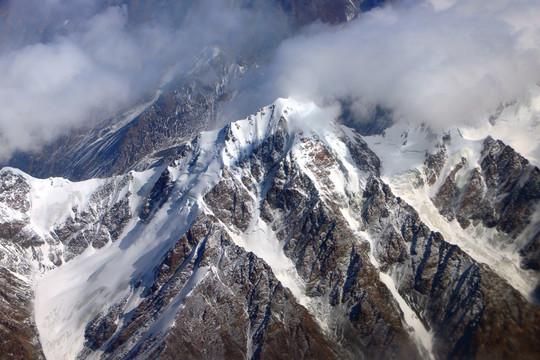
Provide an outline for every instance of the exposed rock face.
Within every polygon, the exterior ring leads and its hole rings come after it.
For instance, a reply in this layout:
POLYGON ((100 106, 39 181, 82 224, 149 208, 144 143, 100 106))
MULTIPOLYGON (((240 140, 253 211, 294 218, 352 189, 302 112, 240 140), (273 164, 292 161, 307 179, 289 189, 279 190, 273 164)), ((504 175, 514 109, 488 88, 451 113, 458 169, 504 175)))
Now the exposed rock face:
MULTIPOLYGON (((193 309, 186 314, 180 314, 173 330, 167 338, 163 358, 174 358, 179 345, 184 343, 195 344, 208 341, 207 335, 218 339, 209 342, 210 346, 203 348, 191 347, 187 350, 194 358, 201 358, 243 355, 254 359, 263 358, 335 358, 334 354, 309 313, 297 304, 292 294, 279 283, 268 266, 260 259, 233 244, 231 240, 223 231, 219 236, 221 248, 215 248, 211 241, 206 242, 205 258, 201 265, 219 264, 218 268, 200 285, 204 290, 187 299, 186 307, 193 309), (204 329, 201 333, 188 331, 191 327, 204 329), (208 305, 201 309, 203 301, 208 305), (216 327, 220 329, 219 334, 215 332, 216 327)), ((210 233, 215 242, 218 236, 210 233)))
POLYGON ((399 291, 434 333, 434 351, 440 358, 488 358, 495 357, 506 358, 519 351, 523 358, 535 358, 538 347, 540 309, 529 303, 514 289, 485 265, 479 264, 457 246, 447 243, 439 233, 432 232, 419 218, 415 210, 398 198, 394 197, 389 187, 371 177, 364 193, 365 201, 362 212, 370 233, 375 240, 375 255, 397 280, 399 291), (524 317, 522 311, 528 314, 524 317))
MULTIPOLYGON (((450 221, 455 218, 455 206, 454 201, 460 196, 460 192, 456 184, 456 173, 462 169, 468 159, 462 158, 460 162, 454 167, 440 188, 433 200, 433 202, 442 214, 450 221)), ((464 227, 468 226, 467 220, 460 216, 460 224, 464 227)), ((479 193, 472 189, 470 189, 473 196, 479 194, 479 193)), ((433 181, 428 179, 428 183, 433 181)))
MULTIPOLYGON (((321 200, 321 195, 310 178, 305 176, 289 155, 284 157, 281 162, 277 164, 274 177, 263 201, 268 220, 272 219, 272 226, 280 240, 284 245, 284 252, 294 263, 299 275, 306 283, 306 295, 327 303, 335 317, 329 325, 336 338, 341 337, 345 348, 349 350, 352 357, 362 354, 367 358, 405 357, 414 358, 420 355, 402 326, 397 306, 393 301, 388 290, 379 280, 377 271, 368 259, 369 245, 364 241, 359 240, 339 212, 338 207, 343 198, 336 198, 336 202, 321 200)), ((335 165, 336 161, 326 148, 315 142, 314 163, 320 165, 318 174, 330 187, 328 166, 335 165)), ((269 143, 262 146, 273 146, 269 143)))
POLYGON ((102 248, 108 243, 116 240, 119 236, 132 216, 129 204, 130 191, 128 189, 123 196, 119 196, 128 185, 132 179, 127 175, 118 185, 113 181, 109 181, 102 185, 91 195, 89 203, 84 209, 80 209, 76 206, 72 208, 73 216, 69 217, 51 232, 52 243, 62 243, 65 247, 64 260, 68 261, 80 254, 90 246, 96 249, 102 248))
POLYGON ((234 225, 239 231, 246 231, 250 224, 254 207, 253 200, 243 185, 234 180, 225 168, 223 171, 223 179, 210 191, 205 196, 205 201, 217 217, 226 223, 234 225))
POLYGON ((118 328, 117 323, 120 314, 121 306, 115 306, 109 311, 96 316, 86 325, 84 334, 85 340, 85 347, 93 351, 97 350, 103 346, 113 335, 118 328))
POLYGON ((485 214, 483 221, 487 226, 496 226, 498 230, 508 233, 519 233, 529 224, 534 205, 540 200, 540 169, 530 165, 528 161, 510 147, 499 141, 487 138, 484 143, 482 154, 481 166, 487 190, 486 197, 497 199, 493 204, 493 213, 474 213, 470 215, 473 219, 485 214))
MULTIPOLYGON (((336 357, 309 313, 297 304, 292 294, 279 283, 268 266, 260 259, 235 245, 225 230, 217 222, 216 218, 200 215, 187 232, 166 255, 155 275, 154 283, 146 292, 146 299, 136 310, 128 322, 111 338, 116 329, 114 311, 90 324, 85 334, 88 350, 94 350, 94 346, 105 345, 105 358, 133 358, 138 356, 168 359, 177 358, 180 350, 183 356, 196 359, 213 358, 303 358, 330 359, 336 357), (157 321, 174 321, 174 325, 168 333, 153 333, 152 327, 157 321), (203 277, 196 284, 194 279, 203 277)), ((84 350, 80 357, 84 358, 84 350)))
MULTIPOLYGON (((36 235, 34 231, 28 227, 30 221, 30 217, 28 213, 31 205, 30 200, 30 186, 24 177, 19 172, 9 171, 0 171, 0 265, 13 272, 24 276, 30 274, 32 270, 32 266, 24 258, 21 253, 26 251, 30 252, 34 250, 34 246, 38 247, 46 243, 43 239, 36 235)), ((5 289, 9 292, 8 288, 5 289)))
POLYGON ((424 169, 424 173, 426 177, 428 185, 433 185, 439 176, 441 171, 444 166, 448 156, 445 148, 442 148, 434 154, 429 154, 431 153, 426 154, 426 158, 424 164, 425 165, 424 169))
POLYGON ((364 172, 375 174, 376 176, 380 176, 380 170, 381 164, 380 160, 373 151, 369 149, 368 145, 364 142, 359 134, 352 135, 352 139, 349 137, 345 137, 342 139, 345 143, 354 163, 358 168, 360 170, 364 172))
POLYGON ((173 185, 171 175, 167 167, 161 174, 159 178, 153 187, 139 215, 142 220, 147 220, 159 210, 163 205, 168 198, 169 194, 173 185))
MULTIPOLYGON (((524 247, 520 249, 520 254, 522 257, 522 266, 527 269, 531 269, 536 271, 540 271, 540 229, 538 232, 532 236, 528 243, 524 247)), ((540 301, 540 292, 536 296, 540 301)), ((540 286, 536 289, 540 290, 540 286)))
POLYGON ((0 359, 18 359, 22 360, 31 359, 45 359, 37 338, 37 333, 34 321, 32 317, 33 303, 33 292, 31 286, 13 275, 10 271, 3 267, 0 267, 0 359))
POLYGON ((0 238, 5 239, 14 239, 25 226, 28 219, 23 214, 29 210, 30 205, 28 195, 30 188, 22 176, 9 172, 3 172, 0 176, 0 238), (10 211, 14 211, 21 216, 16 216, 14 220, 10 215, 10 211))
POLYGON ((0 191, 0 202, 11 209, 22 212, 28 211, 30 206, 27 196, 30 188, 22 176, 9 172, 4 172, 1 174, 0 191))
MULTIPOLYGON (((540 232, 540 225, 533 219, 540 203, 540 170, 529 162, 508 145, 489 137, 484 140, 478 166, 469 171, 464 166, 471 160, 464 158, 456 165, 452 169, 439 188, 432 200, 441 213, 450 221, 456 218, 462 228, 480 223, 489 228, 494 228, 500 232, 508 235, 508 243, 513 243, 519 238, 517 246, 521 247, 520 253, 523 257, 522 265, 526 268, 539 269, 540 259, 538 236, 540 232), (459 184, 455 182, 457 174, 467 180, 459 184)), ((436 170, 441 168, 438 164, 427 168, 436 170)))

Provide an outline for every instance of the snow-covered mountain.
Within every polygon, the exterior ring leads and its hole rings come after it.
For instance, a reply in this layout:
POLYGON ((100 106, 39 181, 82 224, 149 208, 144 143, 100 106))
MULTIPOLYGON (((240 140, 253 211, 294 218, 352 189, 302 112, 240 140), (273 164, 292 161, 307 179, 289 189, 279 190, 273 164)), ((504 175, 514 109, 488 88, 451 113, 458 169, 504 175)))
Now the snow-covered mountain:
POLYGON ((178 146, 173 158, 148 170, 109 178, 72 182, 59 178, 37 179, 11 167, 0 170, 0 257, 2 289, 2 351, 20 358, 177 358, 179 353, 190 358, 467 358, 510 357, 517 353, 523 358, 536 358, 540 333, 540 309, 535 305, 539 274, 539 170, 508 145, 491 138, 473 139, 454 129, 439 134, 426 127, 399 123, 377 135, 363 137, 351 128, 332 122, 336 111, 281 98, 251 117, 202 134, 178 146))

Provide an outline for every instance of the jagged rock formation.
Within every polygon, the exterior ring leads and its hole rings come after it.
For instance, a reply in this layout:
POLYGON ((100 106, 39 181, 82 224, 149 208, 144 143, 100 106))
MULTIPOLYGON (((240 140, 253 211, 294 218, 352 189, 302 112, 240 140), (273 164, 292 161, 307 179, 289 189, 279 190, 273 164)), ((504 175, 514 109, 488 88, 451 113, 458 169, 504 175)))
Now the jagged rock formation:
MULTIPOLYGON (((145 294, 146 299, 140 304, 127 324, 115 335, 114 315, 120 315, 111 312, 100 318, 99 325, 90 324, 85 333, 88 349, 96 349, 105 344, 105 358, 144 357, 176 358, 180 349, 183 355, 192 358, 278 358, 289 357, 326 359, 336 357, 309 313, 297 304, 291 293, 281 285, 268 265, 254 255, 235 245, 219 221, 211 216, 200 215, 187 232, 166 255, 161 265, 156 268, 154 283, 145 294), (158 321, 174 321, 174 327, 167 333, 154 333, 150 330, 158 321), (174 311, 180 310, 180 303, 183 308, 174 319, 174 311)), ((80 357, 84 359, 84 350, 80 357)))
POLYGON ((397 281, 400 293, 411 302, 411 306, 434 332, 434 352, 445 358, 465 358, 469 357, 484 358, 496 357, 507 358, 519 351, 524 358, 534 358, 538 343, 540 309, 526 301, 520 294, 485 265, 479 264, 457 246, 447 243, 440 233, 433 232, 423 224, 415 210, 398 198, 394 197, 389 187, 372 177, 364 193, 366 200, 362 213, 367 215, 369 232, 375 240, 375 256, 397 281), (530 315, 526 317, 512 309, 521 309, 530 315))
MULTIPOLYGON (((534 358, 538 350, 540 310, 486 265, 482 264, 423 222, 420 214, 383 183, 381 160, 355 130, 334 124, 318 128, 306 128, 301 116, 317 111, 316 105, 280 100, 247 119, 235 122, 218 131, 204 133, 179 147, 171 164, 110 179, 72 183, 63 179, 36 180, 16 170, 3 169, 0 202, 3 217, 0 264, 38 284, 35 297, 36 322, 45 355, 51 358, 175 358, 179 351, 191 358, 437 358, 464 358, 507 357, 518 351, 523 358, 534 358), (59 202, 40 201, 55 190, 59 202), (51 273, 42 279, 34 277, 40 269, 51 273)), ((455 196, 467 158, 447 172, 448 164, 440 165, 428 174, 435 176, 434 187, 445 178, 450 195, 433 198, 435 203, 455 196)), ((514 169, 489 138, 489 148, 482 155, 488 169, 514 169)), ((492 175, 493 188, 502 188, 503 177, 492 175)), ((26 303, 25 317, 32 323, 31 306, 26 303)), ((440 159, 448 159, 448 149, 440 146, 440 159)), ((19 332, 32 340, 32 326, 19 332)), ((29 300, 34 297, 32 290, 25 290, 29 300)), ((9 287, 14 291, 22 287, 21 283, 9 287)))
POLYGON ((456 174, 463 168, 467 159, 463 158, 452 170, 434 198, 434 203, 449 220, 456 218, 462 227, 466 228, 473 222, 481 222, 488 227, 494 227, 503 232, 513 234, 519 234, 529 224, 529 220, 534 210, 534 206, 539 200, 538 189, 540 182, 540 170, 536 167, 529 165, 528 161, 502 142, 487 138, 484 142, 480 160, 480 166, 473 170, 463 195, 455 181, 456 174))
MULTIPOLYGON (((504 235, 503 240, 506 244, 515 246, 522 256, 522 267, 529 269, 540 270, 540 226, 536 218, 540 203, 540 170, 531 164, 513 149, 501 141, 488 137, 483 141, 481 153, 478 160, 463 157, 452 169, 441 184, 432 200, 443 216, 450 222, 455 218, 463 229, 481 224, 487 228, 493 228, 504 235), (478 165, 467 165, 476 161, 478 165), (458 183, 456 177, 462 178, 458 183)), ((438 175, 447 160, 442 156, 437 156, 441 161, 432 164, 430 156, 426 163, 426 170, 438 175)), ((444 149, 439 154, 445 154, 444 149)))
POLYGON ((45 359, 38 340, 38 335, 32 315, 33 311, 33 293, 31 285, 12 274, 8 269, 0 266, 0 359, 16 359, 20 360, 33 359, 45 359))

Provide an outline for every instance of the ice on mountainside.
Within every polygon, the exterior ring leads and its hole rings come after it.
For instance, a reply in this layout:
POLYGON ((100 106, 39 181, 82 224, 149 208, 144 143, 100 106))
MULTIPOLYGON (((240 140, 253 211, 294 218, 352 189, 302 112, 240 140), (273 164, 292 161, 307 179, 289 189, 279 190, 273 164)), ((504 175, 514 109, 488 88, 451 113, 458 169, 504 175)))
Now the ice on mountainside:
MULTIPOLYGON (((459 189, 469 183, 469 175, 482 161, 483 142, 461 139, 457 130, 438 135, 425 127, 409 128, 400 123, 381 136, 362 137, 352 129, 332 122, 338 112, 289 99, 281 99, 246 119, 234 122, 219 130, 203 133, 184 145, 171 163, 143 172, 130 172, 124 176, 76 183, 56 178, 39 180, 12 169, 2 170, 7 190, 0 194, 0 209, 20 228, 22 239, 34 239, 30 246, 2 241, 2 252, 19 258, 21 272, 30 283, 36 282, 35 319, 46 358, 172 357, 179 345, 205 343, 205 348, 191 347, 185 350, 191 357, 212 356, 229 351, 236 356, 253 357, 271 353, 279 339, 290 339, 279 346, 290 356, 355 358, 360 352, 368 357, 443 357, 453 352, 466 353, 474 350, 461 340, 468 336, 465 329, 479 326, 478 321, 498 327, 518 323, 507 335, 525 343, 536 334, 532 327, 539 312, 514 289, 527 294, 538 274, 517 268, 516 248, 507 254, 496 246, 482 243, 491 230, 480 231, 482 224, 462 230, 439 213, 432 201, 461 158, 468 159, 453 178, 459 189), (426 158, 441 151, 440 166, 427 166, 426 158), (507 310, 515 306, 531 316, 519 319, 507 310), (489 299, 503 296, 509 308, 500 308, 489 299), (290 338, 291 325, 298 337, 290 338), (447 328, 460 329, 448 335, 447 328), (394 161, 402 155, 406 161, 394 161), (316 349, 305 344, 318 344, 316 349)), ((500 337, 485 337, 475 329, 475 340, 492 344, 480 352, 500 351, 500 337)))
POLYGON ((540 110, 538 6, 530 2, 449 0, 408 1, 360 0, 174 2, 155 0, 49 2, 0 0, 0 36, 10 40, 0 50, 8 100, 4 105, 4 120, 5 166, 0 169, 0 359, 163 359, 461 359, 538 358, 540 339, 540 110), (284 94, 295 98, 281 98, 255 112, 256 108, 284 94))

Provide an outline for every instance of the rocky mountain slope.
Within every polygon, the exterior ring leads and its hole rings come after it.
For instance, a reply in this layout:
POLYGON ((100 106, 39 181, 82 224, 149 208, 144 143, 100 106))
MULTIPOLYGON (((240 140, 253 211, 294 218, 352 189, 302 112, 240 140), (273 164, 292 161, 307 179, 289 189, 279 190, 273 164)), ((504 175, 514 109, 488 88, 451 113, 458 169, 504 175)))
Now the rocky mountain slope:
POLYGON ((166 162, 170 156, 175 156, 178 150, 177 146, 201 131, 214 125, 220 104, 227 96, 227 84, 243 74, 243 68, 231 60, 230 56, 217 48, 207 48, 201 55, 199 60, 189 72, 179 77, 175 82, 120 116, 103 122, 94 128, 74 131, 45 146, 39 153, 18 153, 9 161, 9 165, 22 169, 37 177, 59 176, 77 180, 123 174, 134 166, 142 169, 154 166, 164 157, 166 162), (215 74, 214 78, 208 80, 208 74, 215 74))
POLYGON ((180 350, 191 358, 231 358, 507 358, 518 352, 522 358, 535 358, 540 344, 540 312, 532 294, 539 276, 533 264, 538 260, 537 243, 538 170, 508 146, 489 138, 481 141, 466 140, 456 132, 438 135, 425 128, 396 125, 380 135, 364 138, 353 129, 331 122, 331 114, 315 105, 281 99, 246 119, 234 122, 219 131, 206 132, 178 146, 167 162, 148 170, 104 179, 73 182, 58 178, 38 180, 12 168, 2 168, 0 194, 0 253, 4 298, 17 294, 18 305, 1 307, 7 321, 0 328, 6 349, 22 358, 137 358, 175 358, 180 350), (403 154, 401 168, 391 165, 394 149, 403 154), (468 201, 470 192, 481 198, 468 201), (469 201, 483 206, 467 207, 469 201))

